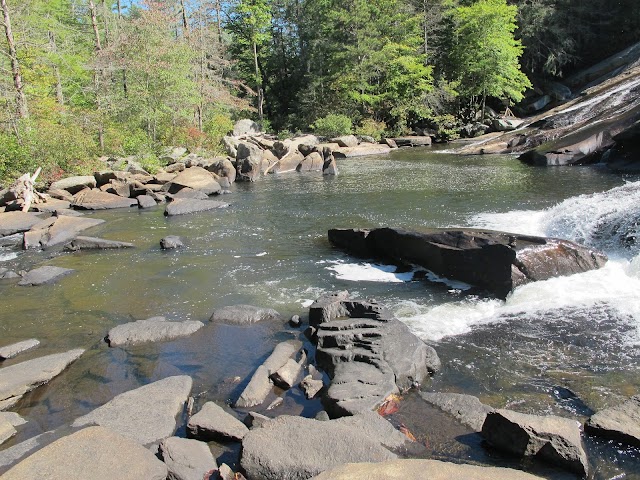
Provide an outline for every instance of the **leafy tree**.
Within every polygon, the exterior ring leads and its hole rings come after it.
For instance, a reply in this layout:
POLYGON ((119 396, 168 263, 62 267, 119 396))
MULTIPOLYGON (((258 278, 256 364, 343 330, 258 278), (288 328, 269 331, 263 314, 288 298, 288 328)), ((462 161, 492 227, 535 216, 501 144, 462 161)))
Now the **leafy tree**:
POLYGON ((472 106, 476 105, 476 99, 480 98, 483 114, 487 96, 512 100, 516 102, 521 100, 526 89, 531 87, 530 81, 521 70, 519 59, 523 52, 522 43, 515 38, 517 6, 507 5, 506 0, 480 0, 468 6, 458 6, 451 9, 448 13, 452 26, 449 58, 452 65, 452 77, 459 81, 458 91, 462 97, 469 100, 472 106))

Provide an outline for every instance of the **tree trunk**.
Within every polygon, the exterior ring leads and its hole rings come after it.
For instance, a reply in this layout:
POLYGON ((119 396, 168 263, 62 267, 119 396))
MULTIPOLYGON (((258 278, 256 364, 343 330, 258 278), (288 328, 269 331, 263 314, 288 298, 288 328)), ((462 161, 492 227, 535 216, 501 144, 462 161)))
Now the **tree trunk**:
MULTIPOLYGON (((64 105, 65 101, 62 87, 61 80, 60 70, 57 64, 54 63, 53 68, 55 78, 56 82, 56 99, 59 105, 64 105)), ((57 53, 57 47, 54 33, 51 31, 48 32, 51 50, 53 53, 57 53)))
POLYGON ((104 22, 104 31, 105 43, 108 47, 109 43, 109 36, 108 17, 107 12, 108 10, 106 4, 106 0, 102 0, 102 11, 104 22))
POLYGON ((183 35, 188 37, 189 35, 189 27, 186 10, 185 7, 184 0, 180 0, 181 12, 183 31, 183 35))
POLYGON ((263 121, 263 104, 264 102, 262 85, 259 67, 258 61, 257 50, 257 45, 255 41, 252 43, 254 62, 255 72, 257 91, 258 98, 257 99, 257 104, 259 121, 263 121))
POLYGON ((117 7, 118 17, 121 18, 122 18, 122 11, 121 0, 117 0, 116 5, 117 3, 117 7))
POLYGON ((216 0, 215 8, 216 12, 217 33, 218 35, 218 41, 222 46, 222 37, 221 16, 221 9, 220 0, 216 0))
POLYGON ((2 9, 4 22, 5 31, 8 47, 8 53, 10 58, 13 81, 16 95, 17 118, 28 118, 29 114, 20 71, 20 67, 17 55, 15 43, 12 30, 9 12, 6 0, 0 0, 0 5, 2 9))
POLYGON ((92 0, 89 0, 89 6, 92 24, 93 29, 95 37, 95 46, 97 51, 101 51, 102 47, 99 33, 97 21, 96 10, 95 6, 92 0))

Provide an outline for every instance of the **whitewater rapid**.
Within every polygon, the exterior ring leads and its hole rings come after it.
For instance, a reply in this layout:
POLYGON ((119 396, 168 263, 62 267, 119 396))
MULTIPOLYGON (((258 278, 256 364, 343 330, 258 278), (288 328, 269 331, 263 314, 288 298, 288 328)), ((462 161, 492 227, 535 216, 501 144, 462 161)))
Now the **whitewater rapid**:
MULTIPOLYGON (((475 327, 502 321, 515 315, 526 316, 541 312, 563 309, 584 311, 605 304, 627 321, 631 321, 636 327, 626 338, 628 345, 640 345, 640 182, 631 182, 606 192, 572 197, 546 210, 523 210, 475 215, 469 219, 469 226, 478 227, 524 234, 564 238, 602 250, 609 256, 609 263, 601 269, 567 277, 561 277, 533 283, 517 288, 505 301, 471 296, 438 305, 420 299, 400 302, 393 306, 395 314, 417 334, 426 340, 437 341, 445 337, 466 334, 475 327)), ((392 273, 393 269, 367 264, 342 264, 331 268, 343 279, 358 281, 407 281, 392 273)), ((598 323, 597 318, 590 319, 598 323)))

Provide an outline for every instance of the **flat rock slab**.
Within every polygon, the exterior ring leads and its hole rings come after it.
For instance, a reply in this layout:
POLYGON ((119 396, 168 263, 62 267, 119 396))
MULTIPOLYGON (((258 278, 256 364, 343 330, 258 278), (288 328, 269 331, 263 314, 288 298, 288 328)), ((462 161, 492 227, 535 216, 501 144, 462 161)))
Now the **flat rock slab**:
POLYGON ((106 222, 101 219, 63 215, 58 217, 54 223, 48 229, 40 241, 42 247, 46 248, 66 242, 76 237, 80 232, 99 225, 106 222))
POLYGON ((218 468, 217 464, 207 444, 196 440, 177 437, 171 437, 164 440, 160 445, 160 454, 169 471, 169 479, 174 480, 200 480, 209 479, 218 468))
POLYGON ((274 309, 264 308, 248 305, 236 305, 219 308, 215 310, 209 320, 216 322, 233 325, 245 325, 267 320, 282 320, 282 316, 274 309))
POLYGON ((64 250, 68 251, 91 250, 100 250, 117 249, 134 248, 134 244, 127 242, 108 240, 96 237, 79 236, 70 242, 64 245, 64 250))
POLYGON ((406 438, 384 419, 374 413, 335 420, 321 421, 299 417, 281 416, 251 431, 244 437, 241 464, 249 478, 268 480, 284 479, 304 479, 314 476, 327 469, 347 463, 364 462, 379 462, 398 458, 384 446, 391 448, 398 448, 404 445, 406 438))
POLYGON ((371 230, 355 229, 333 229, 328 232, 329 241, 335 246, 357 256, 385 261, 410 263, 418 265, 446 278, 457 280, 485 289, 503 299, 516 287, 527 283, 584 272, 605 266, 607 258, 603 253, 566 240, 473 229, 462 230, 428 229, 419 232, 392 228, 380 228, 371 230))
POLYGON ((73 176, 75 177, 70 177, 59 180, 51 184, 50 190, 65 190, 71 194, 77 193, 87 188, 94 188, 98 185, 95 176, 73 176))
POLYGON ((19 480, 40 478, 62 480, 85 480, 91 478, 110 478, 122 480, 164 480, 167 476, 167 467, 152 454, 149 450, 122 436, 105 428, 94 426, 64 437, 45 447, 19 463, 2 476, 3 480, 19 480))
POLYGON ((86 210, 99 210, 121 208, 127 208, 139 205, 136 199, 121 197, 121 196, 97 190, 92 190, 86 189, 74 195, 74 201, 71 203, 74 208, 86 210))
POLYGON ((640 447, 640 395, 636 395, 622 404, 602 410, 591 416, 585 425, 585 429, 589 434, 615 440, 627 444, 640 447))
POLYGON ((41 343, 36 339, 29 339, 6 346, 0 347, 0 360, 3 360, 15 357, 17 355, 23 352, 31 349, 36 347, 41 343))
POLYGON ((187 427, 190 436, 197 439, 207 441, 212 440, 235 441, 241 441, 249 430, 246 425, 214 402, 208 402, 203 405, 201 410, 190 418, 187 427))
POLYGON ((398 147, 408 147, 429 146, 432 144, 432 140, 430 136, 409 136, 405 137, 397 137, 392 139, 398 147))
POLYGON ((42 221, 41 217, 33 213, 16 211, 12 212, 0 213, 0 236, 7 236, 22 232, 28 231, 35 225, 42 221))
POLYGON ((555 416, 540 416, 524 414, 508 410, 501 409, 488 413, 481 432, 485 439, 495 447, 521 457, 535 458, 582 475, 586 475, 588 470, 588 464, 581 438, 580 425, 577 421, 555 416))
POLYGON ((212 210, 214 209, 225 208, 230 205, 227 203, 210 200, 203 200, 183 198, 179 198, 167 204, 164 214, 166 216, 174 216, 194 213, 212 210))
POLYGON ((176 416, 181 412, 192 388, 192 379, 188 376, 172 376, 118 395, 106 404, 75 420, 71 426, 79 427, 96 424, 110 429, 145 446, 153 445, 173 435, 177 425, 176 416))
POLYGON ((485 420, 488 413, 494 410, 493 408, 480 402, 477 397, 469 395, 453 393, 425 392, 421 392, 420 395, 424 401, 455 417, 461 423, 469 427, 477 432, 481 431, 485 420))
POLYGON ((64 276, 71 274, 74 270, 60 267, 50 266, 43 266, 26 273, 18 284, 21 286, 37 286, 54 283, 64 276))
POLYGON ((341 147, 334 149, 332 153, 336 159, 348 158, 364 156, 388 154, 392 150, 387 144, 370 144, 366 145, 361 145, 353 147, 341 147))
POLYGON ((375 463, 356 463, 339 466, 326 471, 312 479, 317 480, 388 480, 392 479, 413 480, 451 480, 456 479, 479 480, 538 480, 542 478, 522 471, 506 468, 459 464, 452 463, 435 460, 408 459, 375 463))
POLYGON ((145 320, 141 320, 125 324, 119 325, 110 330, 105 340, 110 347, 123 346, 131 346, 144 343, 170 340, 191 335, 204 326, 203 322, 197 321, 188 321, 178 322, 168 321, 163 317, 153 317, 145 320))
POLYGON ((46 383, 59 374, 70 364, 83 354, 85 350, 77 349, 63 353, 48 355, 9 366, 0 369, 0 410, 4 410, 14 404, 26 393, 41 385, 46 383))

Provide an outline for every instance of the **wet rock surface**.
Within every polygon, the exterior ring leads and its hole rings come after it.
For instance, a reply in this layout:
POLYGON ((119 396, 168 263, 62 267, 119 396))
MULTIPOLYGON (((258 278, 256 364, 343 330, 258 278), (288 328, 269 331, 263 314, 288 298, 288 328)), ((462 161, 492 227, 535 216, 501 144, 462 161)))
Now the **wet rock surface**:
POLYGON ((249 305, 234 305, 219 308, 215 310, 210 318, 210 321, 232 325, 247 325, 262 321, 277 320, 282 320, 281 316, 275 309, 265 308, 249 305))
POLYGON ((230 205, 227 203, 210 200, 204 200, 181 198, 168 203, 165 210, 165 216, 174 216, 194 213, 207 211, 221 208, 225 208, 230 205))
POLYGON ((63 277, 68 275, 74 272, 74 270, 60 267, 48 266, 43 266, 30 271, 23 276, 18 285, 23 286, 39 286, 54 283, 63 277))
POLYGON ((451 393, 429 392, 421 392, 420 395, 424 401, 452 415, 461 423, 467 426, 475 431, 480 432, 484 423, 488 413, 494 411, 493 408, 480 402, 478 398, 470 395, 451 393))
POLYGON ((194 333, 204 326, 203 322, 195 321, 184 321, 180 322, 172 321, 167 321, 165 317, 154 317, 147 319, 116 326, 110 330, 105 340, 110 347, 125 346, 131 346, 149 342, 154 342, 171 340, 177 338, 188 336, 194 333))
POLYGON ((34 348, 40 344, 39 340, 35 339, 29 339, 23 341, 1 347, 0 348, 0 360, 5 360, 16 356, 21 353, 34 348))
POLYGON ((124 242, 112 240, 108 240, 96 237, 79 236, 70 242, 64 245, 64 250, 68 251, 91 250, 108 250, 112 249, 135 248, 134 244, 128 242, 124 242))
POLYGON ((637 447, 640 447, 640 396, 637 395, 618 405, 599 411, 590 417, 585 425, 585 431, 589 434, 613 440, 637 447))

